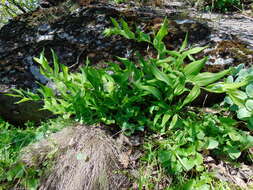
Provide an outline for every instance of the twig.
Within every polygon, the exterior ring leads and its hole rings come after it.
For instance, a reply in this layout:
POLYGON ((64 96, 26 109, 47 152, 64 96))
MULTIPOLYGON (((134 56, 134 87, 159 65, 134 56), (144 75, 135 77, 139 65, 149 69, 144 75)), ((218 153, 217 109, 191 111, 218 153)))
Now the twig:
POLYGON ((83 49, 78 55, 75 63, 68 68, 72 68, 79 64, 80 59, 81 55, 85 52, 84 51, 83 49))

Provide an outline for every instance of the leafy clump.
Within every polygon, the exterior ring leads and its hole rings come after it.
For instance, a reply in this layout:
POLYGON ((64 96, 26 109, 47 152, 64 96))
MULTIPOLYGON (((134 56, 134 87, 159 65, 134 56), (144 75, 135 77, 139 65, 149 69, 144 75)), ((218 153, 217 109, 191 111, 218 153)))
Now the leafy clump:
POLYGON ((8 19, 12 18, 20 14, 22 14, 33 11, 34 10, 38 7, 39 1, 37 0, 18 0, 20 1, 14 0, 1 0, 0 6, 0 10, 1 14, 0 15, 0 26, 8 21, 8 19))
POLYGON ((166 135, 159 139, 153 139, 153 141, 148 141, 147 148, 148 152, 147 156, 157 157, 162 165, 170 174, 177 175, 184 171, 200 172, 204 170, 203 159, 203 153, 217 157, 222 157, 228 160, 236 160, 241 156, 241 152, 248 150, 249 148, 253 146, 253 137, 247 132, 236 129, 237 122, 234 120, 227 117, 219 117, 210 114, 206 114, 199 116, 193 112, 188 112, 187 114, 188 118, 183 120, 178 120, 174 127, 167 131, 166 135))
POLYGON ((242 9, 244 0, 191 0, 192 4, 196 4, 194 5, 199 8, 199 9, 211 11, 216 11, 223 12, 232 11, 237 10, 235 11, 242 9))
POLYGON ((30 189, 34 189, 38 186, 39 180, 42 170, 37 170, 32 167, 27 167, 24 163, 20 161, 20 151, 25 147, 31 143, 41 139, 46 136, 50 133, 55 132, 64 127, 67 122, 56 121, 52 124, 48 123, 42 123, 40 127, 36 127, 33 123, 26 123, 26 129, 19 128, 12 125, 0 119, 0 189, 10 189, 15 186, 16 188, 23 187, 30 189))
POLYGON ((244 83, 242 82, 246 80, 250 82, 247 83, 247 85, 243 85, 233 96, 227 96, 224 101, 228 106, 229 104, 231 111, 236 111, 238 119, 240 119, 248 122, 248 126, 252 131, 253 127, 253 67, 249 68, 244 68, 244 65, 239 65, 235 70, 235 72, 227 78, 227 80, 230 84, 235 83, 244 83))
MULTIPOLYGON (((225 93, 238 108, 242 103, 246 103, 247 110, 249 106, 246 99, 242 95, 241 89, 248 89, 246 93, 251 93, 248 87, 252 81, 252 77, 245 77, 231 82, 231 76, 228 80, 224 77, 235 72, 233 68, 228 69, 217 73, 201 72, 207 58, 196 60, 193 56, 202 51, 206 47, 187 48, 187 34, 180 50, 168 50, 163 40, 168 32, 168 20, 165 19, 159 31, 153 35, 146 34, 138 28, 133 32, 126 22, 122 18, 119 22, 112 18, 113 27, 105 30, 104 34, 108 36, 113 35, 120 35, 126 38, 140 42, 147 43, 155 49, 158 54, 154 57, 143 57, 137 54, 136 61, 118 57, 120 64, 109 62, 107 68, 95 68, 89 65, 89 60, 77 73, 70 73, 67 66, 59 64, 58 59, 53 50, 53 67, 42 53, 36 60, 41 66, 41 73, 53 83, 53 89, 43 84, 37 93, 21 90, 15 90, 15 96, 22 98, 19 102, 44 100, 44 105, 43 109, 47 109, 66 118, 72 117, 86 124, 102 123, 121 130, 127 135, 146 130, 151 137, 151 141, 147 141, 145 148, 146 152, 146 161, 155 160, 168 173, 174 176, 180 176, 183 172, 195 175, 203 173, 205 169, 203 160, 205 155, 210 155, 228 160, 236 160, 241 158, 242 154, 253 146, 253 140, 249 133, 237 129, 238 122, 228 117, 220 117, 213 115, 191 112, 187 106, 199 96, 203 90, 215 93, 225 93)), ((197 186, 205 180, 192 182, 193 186, 197 186)))
POLYGON ((225 12, 231 10, 237 10, 241 8, 241 1, 239 0, 216 0, 211 2, 213 3, 206 8, 217 10, 219 10, 225 12))
MULTIPOLYGON (((115 27, 104 31, 105 35, 119 34, 127 38, 151 44, 157 51, 157 58, 150 57, 146 58, 139 56, 137 62, 135 63, 125 58, 118 58, 121 64, 109 63, 107 68, 96 69, 88 64, 77 73, 69 73, 68 68, 63 65, 59 65, 57 56, 53 53, 53 69, 49 64, 42 52, 40 58, 34 58, 41 66, 41 73, 52 81, 55 85, 55 90, 46 86, 42 85, 37 94, 20 90, 16 90, 18 96, 24 98, 19 102, 44 99, 44 108, 49 110, 56 114, 60 114, 66 117, 74 116, 80 121, 90 124, 101 122, 110 125, 115 125, 121 127, 127 134, 131 134, 138 130, 142 130, 146 127, 155 131, 163 132, 179 118, 179 113, 190 103, 200 95, 202 88, 211 92, 216 91, 216 86, 220 84, 216 82, 231 72, 231 68, 218 73, 200 72, 206 62, 207 58, 196 60, 191 56, 201 51, 206 47, 198 47, 187 49, 187 36, 179 51, 173 51, 167 50, 165 44, 162 40, 168 34, 168 21, 166 18, 160 29, 153 38, 150 35, 143 33, 138 27, 135 33, 131 31, 126 22, 121 19, 120 23, 113 19, 112 20, 115 27), (191 62, 185 66, 185 62, 186 58, 190 58, 191 62)), ((228 88, 219 90, 219 92, 229 92, 228 88)), ((229 89, 237 88, 237 86, 230 86, 229 89)))

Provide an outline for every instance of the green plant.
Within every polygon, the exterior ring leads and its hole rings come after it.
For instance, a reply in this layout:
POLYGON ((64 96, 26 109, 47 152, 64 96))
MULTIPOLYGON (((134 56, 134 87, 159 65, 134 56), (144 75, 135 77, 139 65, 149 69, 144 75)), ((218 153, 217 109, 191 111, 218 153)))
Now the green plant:
POLYGON ((24 187, 27 189, 34 189, 38 186, 40 177, 43 172, 43 168, 37 169, 39 168, 28 167, 22 162, 20 160, 20 151, 26 146, 31 143, 41 139, 45 137, 50 133, 58 131, 65 126, 68 122, 57 119, 43 123, 38 127, 30 122, 26 124, 26 128, 19 128, 12 125, 0 119, 0 189, 11 189, 12 187, 19 188, 24 187))
POLYGON ((163 133, 169 125, 173 125, 179 116, 178 114, 190 103, 200 95, 201 88, 212 92, 215 86, 215 82, 230 73, 231 69, 224 70, 218 73, 200 72, 204 65, 207 58, 196 60, 191 56, 201 51, 206 47, 198 47, 187 49, 187 35, 179 51, 173 51, 167 50, 165 44, 162 40, 167 35, 168 29, 168 21, 166 18, 161 28, 153 38, 150 35, 143 33, 138 27, 135 33, 131 31, 127 23, 121 19, 119 24, 116 20, 112 19, 114 27, 104 31, 105 35, 119 34, 127 38, 148 43, 154 46, 158 53, 156 58, 149 57, 145 59, 139 55, 138 62, 134 63, 126 58, 118 58, 122 65, 114 63, 108 63, 108 67, 104 69, 96 69, 88 64, 76 73, 69 73, 67 67, 63 65, 59 65, 57 57, 52 50, 53 58, 53 69, 49 64, 42 52, 40 58, 34 58, 41 66, 41 73, 53 82, 56 90, 43 85, 38 91, 39 95, 21 90, 16 90, 17 96, 22 98, 20 102, 32 100, 44 99, 44 108, 49 110, 56 114, 60 114, 66 117, 75 116, 78 120, 89 124, 101 122, 110 125, 120 126, 127 134, 131 134, 137 130, 143 130, 144 126, 163 133), (191 62, 185 66, 185 62, 186 58, 190 58, 191 62))
POLYGON ((241 10, 243 6, 243 1, 239 0, 192 0, 196 3, 193 3, 201 9, 207 10, 210 11, 217 11, 224 12, 237 10, 241 10))
POLYGON ((241 7, 241 1, 239 0, 215 0, 213 4, 212 3, 212 8, 217 10, 221 10, 221 11, 225 12, 229 10, 231 10, 240 9, 241 7))
POLYGON ((173 175, 180 176, 182 172, 187 172, 198 173, 204 171, 203 158, 203 151, 207 155, 213 156, 217 158, 225 158, 229 160, 236 160, 241 156, 241 152, 247 151, 249 148, 253 147, 253 137, 247 132, 245 132, 236 128, 237 122, 234 120, 227 117, 220 117, 209 114, 200 115, 189 111, 185 117, 187 119, 181 119, 177 121, 173 128, 166 132, 167 133, 159 138, 160 139, 155 138, 148 141, 145 147, 147 153, 145 159, 150 160, 159 159, 160 163, 167 171, 169 173, 173 175))
POLYGON ((245 81, 248 81, 246 85, 241 86, 240 89, 231 94, 224 99, 225 104, 230 106, 230 110, 235 111, 237 114, 238 119, 242 120, 247 121, 249 129, 253 130, 253 67, 247 68, 245 68, 242 64, 238 66, 237 66, 235 70, 232 75, 231 75, 227 78, 227 82, 230 84, 237 83, 245 83, 245 81))
POLYGON ((19 14, 28 12, 33 10, 37 8, 38 4, 38 0, 23 0, 19 1, 15 0, 2 0, 0 3, 0 13, 1 11, 0 20, 0 24, 6 23, 8 20, 9 19, 14 17, 18 15, 19 14))
MULTIPOLYGON (((197 190, 210 190, 208 189, 217 190, 230 190, 233 188, 230 188, 227 182, 223 182, 218 179, 211 173, 207 172, 203 172, 202 174, 194 179, 191 179, 186 182, 183 183, 182 188, 182 189, 197 190)), ((178 188, 176 186, 175 190, 178 188)))
MULTIPOLYGON (((227 117, 220 117, 210 114, 194 113, 186 107, 199 96, 202 90, 217 93, 226 93, 235 104, 242 103, 241 90, 252 82, 252 77, 245 77, 238 81, 222 80, 225 76, 235 71, 231 68, 217 73, 201 72, 207 58, 195 60, 194 56, 206 47, 187 48, 187 35, 181 47, 178 51, 167 50, 166 45, 163 41, 168 32, 168 20, 165 19, 159 31, 152 36, 142 32, 138 27, 134 33, 123 19, 118 22, 112 18, 113 27, 105 30, 104 34, 108 36, 113 35, 121 35, 128 39, 152 45, 157 53, 157 57, 143 57, 137 54, 137 62, 124 58, 118 58, 120 64, 110 62, 106 68, 93 68, 87 59, 86 66, 82 67, 79 72, 70 73, 67 66, 59 64, 57 56, 52 50, 53 61, 51 65, 42 52, 35 60, 41 67, 41 73, 52 82, 53 88, 41 84, 36 94, 29 91, 13 89, 16 93, 11 95, 22 98, 19 102, 44 100, 44 105, 43 109, 47 109, 66 118, 72 117, 87 124, 102 123, 114 127, 119 127, 128 135, 145 129, 156 137, 145 144, 146 155, 144 161, 150 164, 157 163, 163 167, 160 171, 165 171, 174 176, 180 176, 183 172, 195 175, 202 174, 205 169, 203 162, 203 153, 232 160, 236 160, 253 145, 253 137, 247 133, 236 128, 237 122, 227 117)), ((149 177, 145 176, 139 180, 139 188, 145 187, 150 188, 154 187, 154 183, 145 184, 149 177)), ((210 184, 208 177, 188 183, 193 187, 200 187, 204 182, 210 184)), ((159 175, 156 179, 161 179, 159 175)))
MULTIPOLYGON (((154 189, 160 185, 161 181, 169 181, 168 177, 169 178, 164 170, 164 168, 160 167, 159 166, 158 160, 153 158, 154 157, 149 157, 152 159, 148 160, 145 160, 145 162, 143 162, 141 167, 140 167, 138 172, 139 174, 136 180, 136 183, 138 187, 138 189, 145 189, 149 190, 150 189, 154 189)), ((165 184, 162 185, 165 186, 165 184)))

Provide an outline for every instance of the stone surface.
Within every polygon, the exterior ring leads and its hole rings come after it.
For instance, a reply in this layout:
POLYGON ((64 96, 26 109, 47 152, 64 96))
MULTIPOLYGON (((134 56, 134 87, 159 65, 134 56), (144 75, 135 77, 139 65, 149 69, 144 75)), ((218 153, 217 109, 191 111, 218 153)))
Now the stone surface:
MULTIPOLYGON (((14 19, 0 29, 0 93, 8 93, 11 87, 35 90, 38 86, 37 82, 44 84, 48 82, 46 78, 40 75, 38 65, 34 62, 33 57, 37 57, 44 50, 46 57, 51 60, 51 49, 53 49, 59 57, 60 63, 68 65, 73 72, 82 65, 88 56, 92 64, 96 65, 103 66, 103 62, 115 60, 116 56, 132 58, 136 49, 143 54, 147 54, 147 44, 137 44, 137 43, 119 36, 108 37, 104 37, 103 32, 106 28, 112 26, 110 18, 112 17, 117 19, 122 18, 126 20, 131 27, 138 26, 148 33, 158 29, 165 15, 169 20, 169 33, 166 39, 166 44, 169 49, 174 49, 180 46, 187 32, 189 33, 189 46, 209 45, 209 47, 205 52, 205 55, 212 55, 208 65, 215 65, 215 68, 222 69, 232 65, 236 65, 241 63, 252 64, 252 25, 250 25, 251 19, 246 19, 245 24, 236 29, 236 25, 242 21, 235 18, 222 18, 222 25, 207 16, 199 14, 192 9, 186 9, 179 3, 166 3, 163 7, 155 9, 149 6, 146 7, 142 6, 138 7, 132 3, 116 5, 96 3, 86 6, 78 6, 67 3, 45 9, 37 9, 36 11, 19 16, 14 19), (226 19, 230 19, 230 28, 226 19)), ((0 110, 0 114, 10 121, 16 122, 23 118, 22 123, 26 120, 33 120, 37 121, 45 117, 43 114, 39 118, 39 113, 30 108, 28 109, 25 104, 17 105, 13 105, 14 100, 13 97, 2 97, 0 100, 1 105, 0 110), (32 110, 31 115, 26 113, 24 110, 32 110), (38 114, 38 117, 32 117, 33 113, 38 114), (19 113, 15 115, 13 111, 19 113)), ((200 53, 200 57, 204 55, 200 53)))
MULTIPOLYGON (((110 17, 118 19, 122 17, 131 25, 135 23, 140 26, 146 31, 151 31, 160 25, 165 15, 170 19, 170 32, 167 38, 168 44, 171 48, 179 45, 183 41, 186 31, 190 33, 190 43, 204 41, 209 31, 208 27, 205 24, 183 17, 182 13, 178 12, 174 9, 158 10, 156 11, 149 7, 144 8, 140 7, 134 7, 130 8, 125 5, 116 6, 108 4, 96 4, 85 7, 81 7, 72 11, 70 7, 62 5, 59 7, 53 7, 46 9, 39 9, 31 13, 16 18, 0 29, 0 85, 5 86, 5 90, 0 92, 9 92, 9 88, 13 87, 26 89, 27 88, 34 90, 38 86, 36 82, 47 84, 47 79, 40 75, 38 65, 33 61, 33 57, 38 56, 44 50, 46 56, 50 59, 51 56, 50 49, 53 49, 59 57, 61 63, 69 66, 73 71, 83 64, 84 60, 88 57, 93 65, 100 65, 105 61, 114 60, 116 56, 127 57, 132 57, 135 50, 145 52, 147 48, 147 44, 141 44, 137 46, 136 42, 131 41, 118 36, 110 37, 104 37, 103 32, 105 29, 111 26, 111 22, 110 17)), ((17 105, 11 104, 15 101, 10 97, 1 99, 0 115, 2 115, 7 119, 15 122, 23 118, 22 122, 26 120, 37 120, 42 118, 30 116, 37 111, 28 114, 24 111, 28 109, 25 104, 17 105), (20 114, 7 113, 12 110, 16 111, 20 114), (5 101, 4 105, 1 101, 5 101)))

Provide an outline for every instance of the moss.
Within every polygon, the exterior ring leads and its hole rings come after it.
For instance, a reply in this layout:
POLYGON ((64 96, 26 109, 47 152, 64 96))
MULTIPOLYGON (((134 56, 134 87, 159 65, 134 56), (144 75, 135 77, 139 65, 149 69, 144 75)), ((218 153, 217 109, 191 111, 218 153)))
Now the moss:
POLYGON ((238 65, 242 63, 248 66, 252 64, 253 56, 253 50, 248 48, 247 45, 242 42, 238 40, 225 40, 218 43, 215 49, 208 53, 211 55, 217 56, 218 55, 221 57, 232 57, 234 60, 234 65, 230 65, 230 66, 234 66, 238 65))

